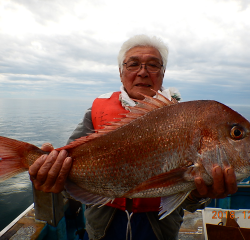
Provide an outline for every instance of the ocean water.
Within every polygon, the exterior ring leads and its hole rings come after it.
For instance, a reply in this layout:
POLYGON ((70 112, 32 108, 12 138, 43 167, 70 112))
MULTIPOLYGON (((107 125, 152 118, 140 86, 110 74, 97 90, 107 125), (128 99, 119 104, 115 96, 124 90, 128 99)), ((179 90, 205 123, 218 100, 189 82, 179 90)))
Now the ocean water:
MULTIPOLYGON (((86 102, 77 100, 42 100, 10 99, 0 99, 0 136, 3 136, 31 143, 39 147, 45 142, 49 142, 53 144, 55 148, 65 145, 68 138, 77 125, 81 120, 86 109, 90 106, 90 102, 86 102)), ((28 173, 24 172, 4 182, 0 183, 0 231, 30 205, 33 201, 31 184, 28 173)), ((233 109, 237 111, 250 120, 250 106, 232 106, 233 109)))
MULTIPOLYGON (((70 135, 82 118, 86 109, 90 106, 90 102, 86 102, 77 100, 45 100, 9 99, 0 99, 0 136, 3 136, 31 143, 39 147, 46 142, 52 143, 55 148, 65 145, 70 135)), ((0 183, 0 231, 23 211, 32 204, 33 200, 31 180, 30 182, 28 172, 24 172, 4 182, 0 183)))

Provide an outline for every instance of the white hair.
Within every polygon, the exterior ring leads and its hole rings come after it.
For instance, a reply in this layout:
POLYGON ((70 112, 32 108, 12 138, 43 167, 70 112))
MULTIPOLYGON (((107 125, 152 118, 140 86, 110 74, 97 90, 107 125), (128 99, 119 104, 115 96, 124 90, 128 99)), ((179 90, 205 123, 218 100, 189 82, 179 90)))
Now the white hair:
POLYGON ((150 37, 144 34, 140 35, 136 35, 130 38, 126 41, 122 45, 118 55, 118 63, 119 67, 121 70, 122 72, 123 66, 124 65, 122 65, 125 58, 126 53, 131 49, 134 47, 141 46, 147 46, 156 48, 159 52, 162 58, 164 71, 166 69, 168 57, 168 51, 169 53, 168 47, 161 39, 156 37, 157 36, 150 37))

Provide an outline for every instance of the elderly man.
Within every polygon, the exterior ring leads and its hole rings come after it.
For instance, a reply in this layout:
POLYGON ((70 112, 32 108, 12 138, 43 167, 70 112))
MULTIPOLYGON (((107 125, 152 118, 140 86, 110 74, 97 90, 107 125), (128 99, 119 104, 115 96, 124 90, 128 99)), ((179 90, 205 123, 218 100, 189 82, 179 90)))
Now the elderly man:
MULTIPOLYGON (((195 180, 197 189, 192 191, 188 198, 184 201, 182 205, 175 210, 168 216, 162 220, 158 220, 159 199, 118 199, 100 208, 94 207, 87 207, 85 214, 87 222, 86 227, 88 234, 85 234, 85 239, 125 239, 126 235, 127 227, 131 226, 131 235, 135 239, 177 239, 180 226, 181 226, 184 208, 190 211, 194 211, 199 208, 204 208, 209 198, 223 198, 237 191, 237 187, 235 175, 233 169, 229 168, 224 171, 218 166, 214 166, 213 171, 213 177, 214 183, 210 186, 206 186, 202 178, 198 177, 195 180)), ((92 108, 87 110, 83 120, 77 127, 70 138, 69 142, 86 135, 91 130, 100 128, 100 121, 96 120, 102 118, 103 113, 106 117, 106 121, 110 121, 128 106, 133 106, 136 104, 133 99, 144 99, 140 93, 151 96, 156 95, 153 90, 158 91, 170 99, 173 94, 169 89, 164 89, 162 85, 165 71, 167 63, 168 49, 164 43, 159 39, 155 37, 151 38, 145 35, 137 35, 125 42, 122 46, 118 57, 120 76, 122 86, 119 92, 105 94, 96 99, 93 103, 92 108)), ((47 156, 42 156, 30 167, 29 172, 35 188, 41 191, 59 193, 64 189, 64 185, 72 164, 72 159, 67 156, 67 152, 63 150, 57 153, 50 144, 44 144, 41 149, 52 152, 47 156)))

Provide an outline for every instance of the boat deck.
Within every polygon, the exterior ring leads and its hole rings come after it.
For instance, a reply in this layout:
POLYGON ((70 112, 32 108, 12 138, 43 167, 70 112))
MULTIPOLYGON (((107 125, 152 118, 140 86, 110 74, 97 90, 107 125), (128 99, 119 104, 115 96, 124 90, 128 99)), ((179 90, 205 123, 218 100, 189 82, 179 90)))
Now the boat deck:
MULTIPOLYGON (((79 240, 83 236, 85 223, 83 211, 84 207, 78 202, 73 201, 74 205, 69 202, 73 200, 63 198, 61 194, 44 193, 34 189, 34 203, 0 232, 0 240, 18 240, 22 239, 43 240, 79 240)), ((248 181, 247 183, 238 185, 239 189, 237 193, 224 199, 215 202, 215 208, 208 207, 203 210, 198 210, 193 213, 185 211, 184 220, 179 233, 179 240, 201 240, 214 239, 222 240, 227 239, 250 240, 250 185, 248 181), (207 237, 207 230, 212 229, 211 233, 215 231, 215 235, 211 238, 207 237), (232 238, 233 232, 241 235, 236 238, 232 238), (234 219, 234 223, 227 223, 229 219, 234 219)))

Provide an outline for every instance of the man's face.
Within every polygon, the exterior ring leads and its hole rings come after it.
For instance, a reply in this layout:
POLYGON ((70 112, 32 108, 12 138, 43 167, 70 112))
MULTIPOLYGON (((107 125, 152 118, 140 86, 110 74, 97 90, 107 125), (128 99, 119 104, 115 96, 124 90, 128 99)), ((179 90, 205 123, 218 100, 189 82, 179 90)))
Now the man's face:
MULTIPOLYGON (((150 73, 145 69, 145 65, 142 65, 142 68, 137 72, 132 72, 127 70, 125 64, 123 67, 123 72, 120 68, 120 77, 124 87, 129 96, 134 99, 143 99, 144 97, 138 93, 141 93, 150 96, 154 96, 155 94, 151 89, 157 91, 161 88, 163 80, 164 74, 163 66, 158 73, 150 73)), ((157 61, 162 65, 162 60, 161 56, 159 52, 156 48, 150 47, 142 47, 138 46, 131 49, 127 52, 125 58, 124 63, 135 59, 139 61, 140 63, 144 64, 150 61, 157 61)))

